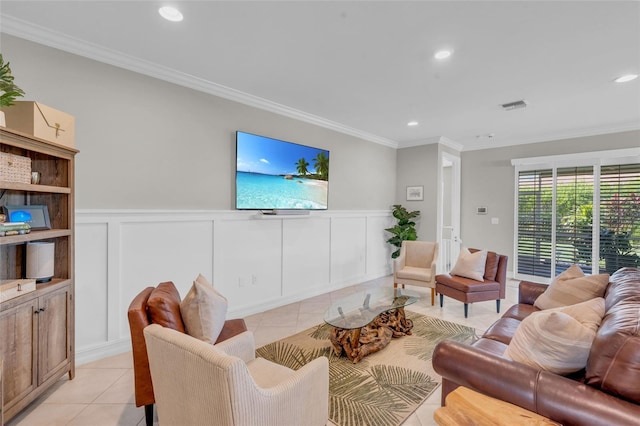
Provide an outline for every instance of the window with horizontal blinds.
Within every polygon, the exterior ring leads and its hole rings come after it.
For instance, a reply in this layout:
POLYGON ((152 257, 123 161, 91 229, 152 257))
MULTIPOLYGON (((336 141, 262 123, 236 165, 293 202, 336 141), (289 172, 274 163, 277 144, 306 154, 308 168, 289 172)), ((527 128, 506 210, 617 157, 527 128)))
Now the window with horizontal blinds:
POLYGON ((556 174, 555 260, 555 276, 574 264, 578 264, 585 273, 592 273, 593 219, 594 169, 592 165, 585 167, 578 167, 558 168, 556 174))
POLYGON ((640 164, 627 164, 601 167, 600 178, 600 232, 599 245, 600 261, 599 266, 601 272, 612 273, 623 266, 636 267, 640 265, 640 164))
MULTIPOLYGON (((579 264, 585 273, 612 273, 624 266, 640 267, 640 163, 600 165, 601 160, 596 159, 592 162, 575 167, 549 165, 549 168, 537 166, 535 170, 518 169, 517 174, 517 184, 516 275, 522 278, 532 277, 549 278, 557 275, 573 264, 579 264)), ((624 159, 620 158, 618 162, 623 163, 624 159)))
POLYGON ((520 172, 518 176, 518 216, 517 253, 517 273, 527 275, 546 277, 551 277, 552 231, 552 206, 553 184, 553 170, 536 170, 520 172))

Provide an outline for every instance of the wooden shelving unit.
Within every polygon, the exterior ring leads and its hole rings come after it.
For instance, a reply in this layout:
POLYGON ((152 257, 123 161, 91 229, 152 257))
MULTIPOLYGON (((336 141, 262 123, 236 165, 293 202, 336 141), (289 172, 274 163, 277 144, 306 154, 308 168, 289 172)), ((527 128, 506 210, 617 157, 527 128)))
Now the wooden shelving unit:
POLYGON ((0 205, 47 205, 52 229, 33 231, 29 234, 0 237, 0 276, 2 280, 24 278, 26 261, 26 246, 28 242, 40 241, 55 242, 54 278, 49 282, 36 285, 36 290, 0 304, 0 359, 2 363, 2 388, 0 392, 0 411, 5 422, 12 418, 59 379, 67 373, 72 380, 75 374, 74 339, 74 160, 77 150, 47 141, 9 129, 0 128, 0 151, 31 158, 33 171, 40 171, 40 185, 0 181, 0 205))

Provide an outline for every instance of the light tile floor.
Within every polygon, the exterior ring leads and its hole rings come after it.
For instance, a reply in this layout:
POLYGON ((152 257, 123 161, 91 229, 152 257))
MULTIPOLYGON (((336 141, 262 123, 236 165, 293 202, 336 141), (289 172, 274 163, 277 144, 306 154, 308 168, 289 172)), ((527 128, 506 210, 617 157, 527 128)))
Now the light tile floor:
MULTIPOLYGON (((72 426, 99 426, 103 425, 144 426, 144 409, 136 407, 134 401, 132 354, 128 352, 76 367, 76 379, 69 381, 66 376, 6 425, 11 426, 67 425, 72 426)), ((345 295, 367 288, 379 286, 392 286, 392 277, 388 276, 349 287, 250 316, 245 319, 247 326, 255 335, 256 348, 304 330, 322 322, 324 312, 331 302, 345 295)), ((462 303, 445 297, 444 307, 440 309, 437 295, 435 307, 430 305, 430 289, 411 288, 423 295, 419 301, 406 309, 423 314, 474 327, 482 334, 499 316, 495 309, 495 302, 480 302, 469 305, 469 318, 464 318, 462 303)), ((440 406, 440 387, 404 422, 405 426, 420 426, 435 425, 433 418, 434 410, 440 406)), ((502 301, 501 313, 517 301, 517 281, 508 280, 506 299, 502 301)))

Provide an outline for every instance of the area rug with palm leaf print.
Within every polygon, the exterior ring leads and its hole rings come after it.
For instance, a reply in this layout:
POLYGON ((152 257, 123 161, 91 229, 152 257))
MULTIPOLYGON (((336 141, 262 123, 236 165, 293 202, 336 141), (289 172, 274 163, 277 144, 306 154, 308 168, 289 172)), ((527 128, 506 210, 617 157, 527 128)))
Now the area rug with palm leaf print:
POLYGON ((344 356, 336 357, 328 338, 331 326, 323 324, 262 347, 256 351, 258 356, 296 370, 317 357, 324 356, 329 359, 330 388, 329 415, 331 421, 339 426, 388 425, 400 425, 441 384, 441 378, 433 370, 431 359, 435 347, 441 340, 450 339, 467 343, 477 340, 477 335, 473 328, 407 311, 405 315, 415 323, 411 335, 393 339, 386 348, 365 357, 355 365, 344 356))

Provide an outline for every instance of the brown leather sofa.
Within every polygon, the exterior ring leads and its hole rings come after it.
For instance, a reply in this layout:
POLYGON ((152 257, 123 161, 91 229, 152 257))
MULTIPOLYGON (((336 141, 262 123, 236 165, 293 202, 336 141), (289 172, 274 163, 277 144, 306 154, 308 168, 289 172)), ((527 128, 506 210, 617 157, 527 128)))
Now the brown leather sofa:
POLYGON ((519 303, 513 306, 471 346, 452 341, 443 341, 436 347, 433 357, 434 370, 443 377, 442 406, 449 393, 459 386, 464 386, 490 396, 516 405, 565 425, 640 425, 640 270, 635 268, 622 268, 612 275, 605 294, 605 315, 592 345, 586 369, 567 377, 540 370, 502 357, 503 353, 520 322, 531 313, 538 310, 533 304, 536 298, 546 289, 546 285, 523 281, 519 285, 519 303))
MULTIPOLYGON (((505 298, 506 292, 506 277, 508 256, 498 254, 488 250, 485 266, 484 279, 482 282, 456 275, 452 275, 448 273, 436 275, 435 291, 439 294, 440 307, 443 307, 444 300, 442 296, 447 296, 464 303, 464 317, 468 318, 468 304, 470 303, 483 301, 496 300, 496 309, 499 314, 500 310, 500 301, 505 298)), ((468 250, 473 253, 479 250, 471 248, 468 250)))
MULTIPOLYGON (((151 426, 153 423, 153 405, 155 401, 143 329, 150 324, 155 323, 185 333, 185 328, 180 311, 180 305, 181 299, 178 291, 172 282, 164 282, 155 287, 148 287, 143 290, 134 298, 129 307, 128 314, 132 344, 134 367, 135 399, 138 407, 145 406, 146 425, 151 426)), ((223 341, 247 330, 246 325, 243 319, 227 320, 216 343, 223 341)))

